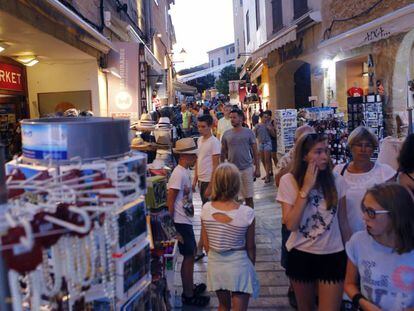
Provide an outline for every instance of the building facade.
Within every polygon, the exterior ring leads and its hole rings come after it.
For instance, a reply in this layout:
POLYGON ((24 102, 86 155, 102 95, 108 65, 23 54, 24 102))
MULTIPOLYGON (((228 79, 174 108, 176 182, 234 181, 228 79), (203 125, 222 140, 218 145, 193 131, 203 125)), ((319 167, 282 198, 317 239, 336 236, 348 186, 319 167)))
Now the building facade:
MULTIPOLYGON (((0 21, 2 29, 0 36, 0 44, 6 48, 0 53, 0 66, 8 64, 21 69, 24 84, 17 90, 0 84, 0 93, 14 94, 25 104, 19 104, 19 108, 7 109, 7 112, 19 110, 23 113, 16 113, 16 119, 32 117, 33 118, 60 113, 69 108, 92 111, 96 116, 130 117, 136 120, 144 110, 153 109, 152 102, 156 99, 172 103, 174 99, 174 92, 172 84, 173 76, 170 55, 175 38, 173 25, 168 11, 173 0, 146 1, 72 0, 18 1, 1 1, 0 6, 0 21)), ((9 101, 17 101, 13 98, 9 97, 9 101)))
POLYGON ((261 93, 262 100, 268 102, 271 109, 298 108, 314 105, 338 107, 346 116, 348 92, 354 88, 363 89, 363 94, 380 93, 383 97, 387 134, 394 134, 398 131, 397 124, 407 124, 407 106, 413 106, 413 97, 408 93, 407 82, 414 79, 413 51, 414 25, 414 1, 410 0, 395 1, 389 0, 378 1, 372 0, 363 2, 352 0, 343 1, 325 0, 295 0, 291 1, 275 0, 269 1, 253 0, 233 1, 235 18, 238 17, 237 26, 244 22, 244 31, 235 30, 235 42, 244 42, 243 50, 236 62, 243 69, 240 77, 258 85, 261 93), (241 5, 244 11, 241 15, 241 5))
POLYGON ((207 52, 208 53, 209 61, 209 67, 211 68, 219 66, 227 63, 231 63, 235 61, 236 56, 235 49, 235 45, 233 42, 232 44, 226 45, 207 52))
POLYGON ((410 0, 394 1, 390 0, 357 2, 349 0, 339 2, 326 0, 322 9, 322 38, 319 48, 329 62, 328 74, 325 80, 327 88, 331 89, 332 96, 342 110, 346 110, 346 93, 349 88, 357 86, 363 89, 365 94, 370 93, 378 93, 382 94, 387 134, 392 135, 400 131, 399 125, 406 125, 408 120, 407 107, 413 107, 413 99, 407 86, 409 80, 414 80, 414 1, 410 0), (370 75, 366 74, 370 66, 370 75), (346 22, 340 21, 347 18, 346 22))

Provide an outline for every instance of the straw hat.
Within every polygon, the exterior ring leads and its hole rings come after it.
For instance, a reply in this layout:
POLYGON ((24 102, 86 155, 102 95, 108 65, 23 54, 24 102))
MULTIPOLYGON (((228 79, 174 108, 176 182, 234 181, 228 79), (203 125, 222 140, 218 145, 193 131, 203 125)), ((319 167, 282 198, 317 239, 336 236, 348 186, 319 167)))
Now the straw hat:
POLYGON ((177 147, 173 148, 174 153, 183 154, 196 154, 198 153, 198 149, 193 138, 189 137, 190 138, 185 138, 181 139, 176 142, 176 146, 177 147))

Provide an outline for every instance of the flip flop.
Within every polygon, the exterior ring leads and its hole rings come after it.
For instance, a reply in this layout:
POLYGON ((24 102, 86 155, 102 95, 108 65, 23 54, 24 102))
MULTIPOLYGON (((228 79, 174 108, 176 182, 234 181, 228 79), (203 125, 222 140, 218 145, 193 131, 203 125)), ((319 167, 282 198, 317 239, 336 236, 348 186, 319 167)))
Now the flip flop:
POLYGON ((194 259, 195 262, 197 262, 202 259, 202 258, 206 256, 207 255, 203 252, 204 253, 198 254, 196 255, 194 259))

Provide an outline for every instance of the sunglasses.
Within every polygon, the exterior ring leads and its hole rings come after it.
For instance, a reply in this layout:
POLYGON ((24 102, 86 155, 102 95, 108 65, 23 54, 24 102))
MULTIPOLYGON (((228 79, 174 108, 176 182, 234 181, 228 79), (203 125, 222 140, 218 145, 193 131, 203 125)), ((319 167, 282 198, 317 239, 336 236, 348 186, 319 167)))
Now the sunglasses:
POLYGON ((386 214, 390 213, 390 211, 384 210, 375 210, 371 208, 368 208, 363 205, 361 205, 361 210, 364 214, 366 213, 370 219, 375 219, 377 214, 386 214))

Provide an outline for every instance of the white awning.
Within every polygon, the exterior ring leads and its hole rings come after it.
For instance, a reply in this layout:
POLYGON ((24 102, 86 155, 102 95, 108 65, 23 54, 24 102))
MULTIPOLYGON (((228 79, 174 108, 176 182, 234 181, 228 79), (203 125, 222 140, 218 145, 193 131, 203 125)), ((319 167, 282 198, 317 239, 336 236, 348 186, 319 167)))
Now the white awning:
POLYGON ((256 50, 252 53, 252 59, 255 60, 259 58, 267 58, 268 54, 274 50, 275 50, 287 44, 288 43, 296 40, 296 31, 297 25, 294 25, 290 27, 282 30, 276 34, 276 36, 263 44, 256 50))
POLYGON ((134 29, 130 24, 126 28, 128 34, 130 38, 134 41, 139 44, 143 44, 145 49, 145 60, 150 67, 156 71, 159 75, 163 75, 163 69, 161 65, 161 64, 156 57, 148 47, 145 43, 144 41, 134 29))
POLYGON ((251 81, 253 81, 257 79, 262 73, 263 69, 263 62, 264 61, 260 60, 259 65, 251 71, 250 78, 251 81))
POLYGON ((189 94, 193 94, 193 95, 197 93, 197 88, 183 83, 181 83, 177 81, 173 81, 173 86, 175 90, 176 91, 182 93, 189 94))
POLYGON ((408 31, 414 28, 414 4, 410 4, 400 9, 376 19, 372 21, 331 38, 322 42, 318 46, 319 49, 323 49, 329 53, 336 54, 341 51, 345 51, 372 43, 389 37, 399 33, 408 31))
POLYGON ((205 69, 177 77, 178 81, 183 83, 189 81, 212 74, 216 76, 217 78, 220 74, 221 70, 222 70, 226 67, 235 65, 235 61, 231 61, 231 62, 224 63, 218 66, 216 66, 205 69))

